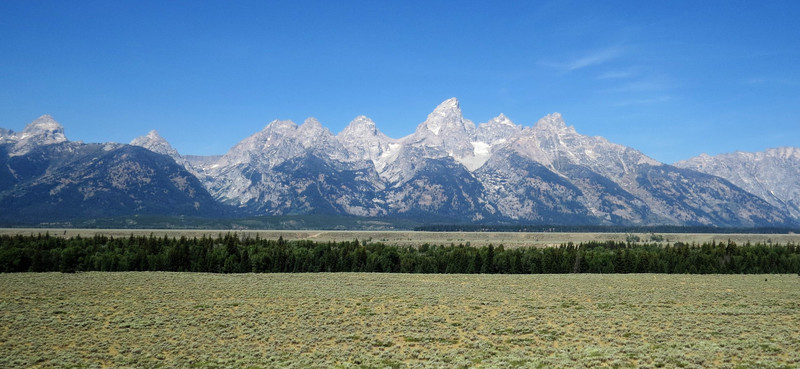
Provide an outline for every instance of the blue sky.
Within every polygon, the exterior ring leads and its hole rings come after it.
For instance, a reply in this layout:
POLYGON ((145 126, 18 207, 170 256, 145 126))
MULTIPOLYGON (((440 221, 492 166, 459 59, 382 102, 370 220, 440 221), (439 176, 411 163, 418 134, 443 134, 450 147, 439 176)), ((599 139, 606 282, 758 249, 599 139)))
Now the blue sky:
POLYGON ((371 117, 382 131, 395 139, 410 134, 443 99, 458 97, 466 117, 480 124, 503 112, 516 123, 531 126, 544 115, 557 111, 582 134, 602 136, 668 163, 705 153, 757 151, 780 146, 800 146, 800 1, 521 1, 517 2, 431 1, 62 1, 0 0, 0 126, 18 131, 41 114, 51 114, 63 125, 70 140, 127 142, 155 128, 183 154, 221 154, 274 119, 290 119, 300 123, 311 115, 336 134, 359 114, 371 117))

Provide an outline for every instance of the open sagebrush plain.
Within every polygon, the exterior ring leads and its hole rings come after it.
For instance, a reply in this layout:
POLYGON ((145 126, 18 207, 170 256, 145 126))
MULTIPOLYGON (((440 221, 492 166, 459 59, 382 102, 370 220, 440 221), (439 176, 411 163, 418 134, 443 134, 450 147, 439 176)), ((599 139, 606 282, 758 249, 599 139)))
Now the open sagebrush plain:
POLYGON ((503 244, 505 248, 522 247, 552 247, 571 242, 576 244, 595 241, 602 242, 608 241, 625 242, 632 236, 644 243, 652 243, 652 236, 660 236, 658 243, 664 244, 683 243, 707 243, 732 241, 741 245, 749 242, 753 244, 800 244, 800 234, 761 234, 687 233, 658 233, 572 232, 436 232, 414 231, 351 231, 329 230, 203 230, 181 229, 129 229, 23 228, 0 228, 0 235, 35 235, 47 233, 52 236, 69 237, 90 237, 101 235, 118 238, 132 236, 149 236, 175 238, 185 237, 189 238, 216 237, 221 234, 234 233, 242 237, 259 237, 263 239, 309 240, 317 242, 337 242, 359 240, 402 246, 418 246, 425 243, 436 245, 467 244, 478 247, 503 244))
POLYGON ((569 368, 577 367, 656 368, 800 368, 800 278, 796 275, 520 275, 306 274, 245 274, 135 273, 7 274, 0 276, 0 367, 134 367, 138 368, 293 367, 345 368, 478 367, 569 368))

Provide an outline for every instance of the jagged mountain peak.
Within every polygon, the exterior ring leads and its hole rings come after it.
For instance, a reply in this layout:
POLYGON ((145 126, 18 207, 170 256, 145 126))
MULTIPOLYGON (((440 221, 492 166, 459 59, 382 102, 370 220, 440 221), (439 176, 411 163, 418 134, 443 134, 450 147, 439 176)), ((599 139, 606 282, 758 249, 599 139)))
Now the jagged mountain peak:
POLYGON ((511 139, 517 134, 523 130, 523 127, 515 124, 507 117, 503 114, 501 114, 485 123, 479 124, 473 136, 474 141, 486 143, 491 146, 501 143, 506 142, 511 139))
POLYGON ((714 155, 710 155, 706 153, 702 153, 695 157, 677 162, 672 164, 681 167, 690 167, 697 168, 706 165, 719 165, 725 161, 745 159, 748 160, 758 160, 773 159, 791 161, 800 161, 800 148, 796 147, 777 147, 767 149, 761 152, 751 152, 737 151, 730 153, 726 153, 714 155))
POLYGON ((0 127, 0 143, 2 143, 16 140, 16 133, 12 130, 7 129, 0 127))
POLYGON ((745 152, 739 151, 711 156, 706 154, 702 154, 696 157, 674 163, 674 166, 690 169, 724 178, 734 184, 764 199, 771 204, 787 212, 796 218, 800 218, 800 184, 797 180, 800 176, 800 148, 792 147, 770 148, 761 152, 745 152))
POLYGON ((267 124, 262 130, 261 132, 279 133, 283 133, 285 134, 292 131, 296 130, 299 126, 291 120, 278 120, 276 119, 267 124))
POLYGON ((499 125, 514 126, 516 126, 509 118, 502 113, 501 112, 498 116, 490 120, 488 123, 499 125))
POLYGON ((302 125, 300 126, 295 134, 296 138, 301 145, 307 149, 320 150, 326 151, 327 154, 340 159, 344 159, 343 153, 341 153, 342 149, 329 129, 323 126, 316 118, 311 117, 306 119, 302 125))
POLYGON ((52 116, 45 114, 28 124, 24 129, 22 133, 21 139, 23 139, 36 136, 44 138, 49 143, 63 142, 67 140, 64 134, 64 127, 55 120, 54 120, 52 116))
POLYGON ((369 118, 363 115, 360 115, 351 121, 345 129, 336 136, 339 138, 343 138, 353 136, 386 136, 378 130, 376 123, 369 118))
POLYGON ((445 110, 456 109, 460 111, 460 105, 459 101, 456 97, 452 97, 448 99, 439 104, 435 110, 433 111, 441 110, 445 110))
POLYGON ((301 140, 310 140, 315 141, 320 139, 323 137, 333 137, 332 133, 329 129, 325 127, 315 118, 309 117, 297 128, 297 132, 294 134, 301 140))
MULTIPOLYGON (((759 153, 739 153, 742 159, 766 159, 744 162, 741 166, 723 165, 744 180, 744 184, 662 164, 629 147, 613 143, 601 137, 583 136, 566 124, 560 113, 544 116, 534 126, 522 127, 502 114, 477 127, 463 116, 458 99, 452 98, 440 103, 410 137, 391 139, 380 132, 372 119, 359 115, 336 137, 315 118, 308 118, 300 125, 288 120, 274 120, 230 149, 225 156, 204 161, 193 170, 155 130, 130 142, 156 152, 170 154, 201 181, 216 200, 238 207, 237 213, 252 215, 306 214, 322 213, 379 216, 436 217, 461 221, 581 222, 611 224, 711 224, 723 226, 749 226, 765 224, 797 224, 800 214, 798 182, 800 149, 778 148, 759 153), (761 199, 741 189, 748 183, 754 183, 761 199)), ((29 139, 22 140, 22 134, 0 129, 0 149, 8 153, 8 163, 33 163, 45 154, 68 155, 83 146, 73 143, 40 147, 38 137, 63 137, 63 129, 50 116, 44 116, 25 128, 29 139), (10 158, 25 152, 36 154, 26 158, 10 158)), ((164 157, 139 148, 98 144, 84 149, 102 154, 119 148, 165 164, 164 157)), ((5 177, 14 182, 31 171, 18 170, 5 177)), ((173 183, 184 187, 186 176, 180 174, 173 183)), ((0 191, 0 200, 10 192, 0 191)))
POLYGON ((372 130, 376 129, 376 124, 373 120, 368 117, 363 115, 359 115, 351 121, 345 129, 346 130, 356 130, 361 131, 365 129, 368 130, 372 130))
POLYGON ((170 157, 178 164, 182 166, 191 173, 197 177, 201 177, 202 166, 195 167, 185 158, 163 137, 155 130, 151 130, 146 135, 135 138, 130 143, 130 145, 142 147, 156 153, 166 155, 170 157))
POLYGON ((130 143, 130 145, 142 147, 157 153, 168 155, 181 164, 183 164, 180 154, 173 148, 169 142, 165 139, 155 130, 151 130, 146 135, 135 138, 130 143))
POLYGON ((52 116, 48 114, 44 114, 39 117, 27 125, 25 129, 30 129, 36 127, 61 128, 62 130, 63 128, 52 116))
POLYGON ((130 145, 145 146, 140 143, 153 142, 167 142, 156 130, 150 130, 146 135, 138 137, 131 141, 130 145))
POLYGON ((549 169, 559 173, 573 166, 581 166, 612 180, 627 190, 633 190, 634 176, 645 166, 659 166, 661 163, 632 148, 613 143, 602 137, 592 137, 580 134, 571 126, 567 126, 561 114, 554 113, 541 118, 533 127, 525 128, 510 144, 512 148, 523 155, 544 165, 549 169))
POLYGON ((15 145, 9 153, 14 156, 26 154, 34 148, 40 146, 63 143, 68 141, 64 133, 64 128, 49 115, 43 115, 32 122, 28 124, 20 134, 14 134, 4 138, 3 141, 11 142, 15 145))
MULTIPOLYGON (((523 127, 514 123, 508 117, 501 113, 501 114, 484 123, 478 124, 478 131, 493 131, 486 133, 490 133, 498 131, 504 134, 511 132, 521 131, 523 127)), ((503 137, 507 139, 511 137, 509 137, 503 137)))
POLYGON ((316 118, 310 117, 305 120, 303 124, 299 126, 295 134, 298 140, 304 143, 304 147, 309 147, 315 143, 323 141, 334 141, 334 136, 330 130, 322 125, 316 118))
POLYGON ((267 124, 262 130, 252 135, 247 137, 235 145, 220 159, 219 166, 232 165, 236 165, 254 160, 262 160, 264 156, 262 153, 272 147, 279 146, 284 140, 284 138, 289 137, 297 131, 298 125, 290 120, 278 120, 276 119, 267 124))
POLYGON ((324 129, 324 128, 321 123, 317 119, 313 117, 310 117, 305 120, 301 126, 302 127, 306 127, 303 129, 311 130, 315 130, 324 129))
POLYGON ((421 134, 432 134, 436 136, 447 134, 471 133, 475 128, 474 124, 469 120, 463 117, 459 102, 456 98, 450 98, 440 104, 430 113, 425 121, 418 126, 417 132, 421 134))
POLYGON ((561 114, 557 112, 549 114, 542 118, 537 121, 537 123, 532 127, 537 130, 552 131, 558 131, 569 130, 573 132, 575 131, 573 127, 570 126, 568 127, 561 114))
POLYGON ((767 155, 785 159, 800 160, 800 148, 796 147, 780 147, 776 148, 767 149, 766 152, 767 155))
POLYGON ((376 170, 380 172, 384 169, 387 164, 395 159, 397 151, 401 145, 378 130, 375 122, 365 116, 362 115, 357 117, 341 132, 336 137, 337 141, 349 152, 357 159, 364 160, 371 160, 376 170))
MULTIPOLYGON (((258 171, 267 171, 289 160, 309 154, 313 154, 325 160, 344 162, 349 159, 347 152, 337 140, 333 134, 316 119, 312 117, 307 119, 299 126, 291 120, 275 120, 271 122, 263 129, 239 142, 233 147, 215 164, 217 166, 209 173, 214 174, 226 167, 239 166, 245 167, 250 166, 258 171)), ((211 188, 211 192, 216 194, 223 190, 219 188, 211 188)), ((247 178, 243 183, 250 183, 251 179, 247 178)), ((244 188, 234 188, 233 191, 240 191, 244 188)), ((241 176, 240 169, 235 170, 241 176)), ((235 183, 234 186, 238 186, 242 183, 235 183)))

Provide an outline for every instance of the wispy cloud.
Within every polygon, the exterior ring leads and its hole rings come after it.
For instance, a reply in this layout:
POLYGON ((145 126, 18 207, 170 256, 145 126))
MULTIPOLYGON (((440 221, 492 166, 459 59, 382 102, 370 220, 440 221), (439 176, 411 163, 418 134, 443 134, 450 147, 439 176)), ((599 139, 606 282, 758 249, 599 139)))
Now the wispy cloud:
POLYGON ((601 74, 596 78, 600 80, 620 79, 629 78, 635 76, 635 72, 628 70, 626 71, 609 71, 601 74))
POLYGON ((563 72, 570 72, 593 66, 599 65, 614 59, 622 55, 623 51, 621 47, 611 47, 606 49, 595 50, 579 57, 572 59, 558 62, 546 61, 541 62, 542 65, 557 69, 563 72))

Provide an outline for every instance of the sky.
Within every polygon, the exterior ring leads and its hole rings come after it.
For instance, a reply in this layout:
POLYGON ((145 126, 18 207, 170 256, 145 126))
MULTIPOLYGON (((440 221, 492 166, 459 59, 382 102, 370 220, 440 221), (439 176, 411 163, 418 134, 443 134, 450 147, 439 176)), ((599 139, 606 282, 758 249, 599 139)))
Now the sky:
POLYGON ((336 135, 359 114, 369 116, 385 134, 396 139, 407 135, 443 100, 458 97, 464 116, 478 124, 503 113, 518 125, 531 126, 548 113, 559 112, 580 134, 599 136, 636 149, 666 164, 705 153, 714 154, 800 145, 800 1, 612 1, 262 1, 70 1, 0 0, 0 127, 18 131, 42 114, 49 114, 62 124, 70 141, 126 143, 154 128, 182 154, 205 155, 224 154, 229 148, 277 118, 301 122, 313 116, 336 135))

